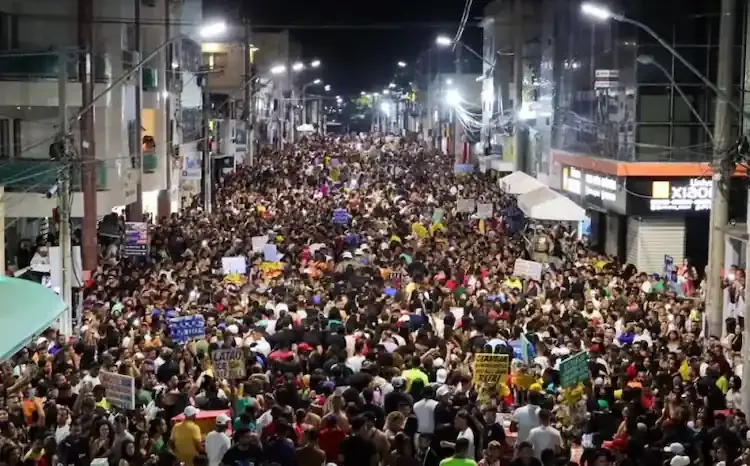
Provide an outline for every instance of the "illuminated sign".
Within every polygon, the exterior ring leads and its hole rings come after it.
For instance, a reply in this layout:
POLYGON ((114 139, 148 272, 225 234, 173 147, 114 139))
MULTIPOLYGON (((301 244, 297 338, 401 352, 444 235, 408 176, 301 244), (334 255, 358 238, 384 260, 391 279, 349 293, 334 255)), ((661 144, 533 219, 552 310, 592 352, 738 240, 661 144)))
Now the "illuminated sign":
POLYGON ((594 197, 605 201, 616 202, 617 200, 617 181, 615 178, 599 175, 586 173, 584 179, 585 195, 594 197))
POLYGON ((699 211, 710 210, 713 191, 712 180, 693 178, 685 181, 653 181, 651 190, 650 209, 653 212, 666 211, 699 211))
POLYGON ((575 168, 570 167, 563 170, 563 179, 562 188, 563 190, 580 196, 582 192, 582 172, 575 168))
POLYGON ((617 182, 616 178, 590 173, 585 173, 578 169, 570 167, 563 170, 563 178, 562 189, 568 192, 579 195, 589 196, 606 201, 613 202, 617 202, 617 182))

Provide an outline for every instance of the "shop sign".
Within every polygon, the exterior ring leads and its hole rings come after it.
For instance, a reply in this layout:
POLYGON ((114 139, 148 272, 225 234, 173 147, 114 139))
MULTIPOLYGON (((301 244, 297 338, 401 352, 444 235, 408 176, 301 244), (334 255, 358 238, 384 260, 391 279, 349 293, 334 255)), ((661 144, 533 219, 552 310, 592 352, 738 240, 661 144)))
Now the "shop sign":
POLYGON ((653 181, 651 188, 650 211, 654 212, 673 211, 701 211, 710 210, 713 192, 712 181, 709 179, 692 178, 687 180, 659 181, 653 181))
POLYGON ((596 174, 586 173, 584 186, 586 196, 591 196, 604 201, 615 202, 617 201, 617 182, 616 178, 596 174))

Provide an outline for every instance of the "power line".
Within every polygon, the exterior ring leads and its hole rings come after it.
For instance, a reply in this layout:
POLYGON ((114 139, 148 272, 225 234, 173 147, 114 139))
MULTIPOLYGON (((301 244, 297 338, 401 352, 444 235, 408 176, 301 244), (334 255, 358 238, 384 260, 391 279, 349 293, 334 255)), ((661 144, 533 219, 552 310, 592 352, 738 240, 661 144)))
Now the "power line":
MULTIPOLYGON (((359 24, 336 23, 324 24, 259 24, 253 23, 253 29, 307 29, 311 30, 330 29, 371 29, 375 30, 382 29, 393 29, 424 28, 431 29, 452 27, 454 23, 434 21, 410 21, 404 22, 363 23, 359 24)), ((45 20, 45 21, 78 22, 77 17, 38 13, 15 13, 13 17, 45 20)), ((205 24, 199 21, 166 21, 158 19, 142 19, 139 23, 143 26, 165 26, 168 22, 169 26, 200 26, 205 24)), ((93 17, 92 22, 96 24, 135 24, 135 19, 128 17, 103 17, 93 17)), ((466 25, 473 27, 479 27, 479 22, 467 22, 466 25)), ((233 24, 229 27, 238 26, 242 26, 233 24)))

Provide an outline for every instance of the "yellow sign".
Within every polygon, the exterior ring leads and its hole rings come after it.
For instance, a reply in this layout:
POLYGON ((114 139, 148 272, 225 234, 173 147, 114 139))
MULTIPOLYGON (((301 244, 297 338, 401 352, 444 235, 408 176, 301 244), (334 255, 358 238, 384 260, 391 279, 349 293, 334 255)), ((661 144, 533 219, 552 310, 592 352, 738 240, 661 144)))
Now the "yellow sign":
POLYGON ((509 364, 510 362, 508 354, 498 354, 482 353, 476 355, 474 366, 474 382, 478 384, 483 383, 497 383, 505 376, 509 373, 509 364))

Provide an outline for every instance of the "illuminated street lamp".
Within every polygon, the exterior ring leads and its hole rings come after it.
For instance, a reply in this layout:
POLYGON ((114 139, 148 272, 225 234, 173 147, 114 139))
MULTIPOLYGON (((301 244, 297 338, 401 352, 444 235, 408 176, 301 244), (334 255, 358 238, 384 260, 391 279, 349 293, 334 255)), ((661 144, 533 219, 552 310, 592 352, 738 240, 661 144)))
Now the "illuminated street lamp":
POLYGON ((286 70, 286 66, 284 65, 274 65, 270 70, 271 74, 276 75, 283 74, 286 70))
POLYGON ((389 83, 389 86, 387 86, 391 89, 392 89, 396 88, 396 84, 394 83, 389 83))
POLYGON ((407 65, 407 63, 403 61, 400 61, 397 63, 398 67, 403 68, 405 68, 407 65))
POLYGON ((226 23, 222 21, 211 23, 201 27, 200 32, 200 36, 203 38, 213 38, 222 35, 226 32, 227 28, 226 23))
POLYGON ((322 82, 321 79, 315 79, 312 83, 312 84, 317 85, 321 83, 322 82))
POLYGON ((325 85, 324 87, 324 91, 326 92, 330 92, 331 88, 331 86, 329 85, 325 85))
POLYGON ((305 68, 304 63, 300 62, 295 62, 292 66, 292 70, 296 72, 302 71, 305 68))
POLYGON ((461 96, 458 90, 454 89, 450 89, 446 91, 445 100, 447 104, 453 107, 459 106, 462 100, 461 96))
POLYGON ((317 68, 320 67, 321 63, 321 61, 316 59, 312 61, 310 66, 313 68, 317 68))
POLYGON ((443 35, 436 37, 436 44, 439 46, 444 47, 449 46, 453 44, 453 40, 451 39, 447 36, 441 36, 443 35))

